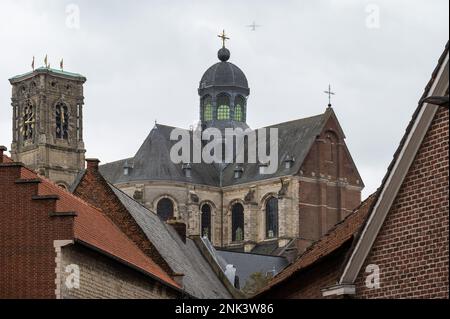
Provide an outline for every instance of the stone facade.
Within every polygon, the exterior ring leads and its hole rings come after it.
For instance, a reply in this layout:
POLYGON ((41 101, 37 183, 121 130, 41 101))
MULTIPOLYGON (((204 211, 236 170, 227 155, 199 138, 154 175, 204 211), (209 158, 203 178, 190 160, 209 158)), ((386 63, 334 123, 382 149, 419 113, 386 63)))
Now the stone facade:
POLYGON ((298 248, 300 252, 305 250, 310 244, 319 238, 360 204, 363 183, 344 141, 345 137, 335 116, 331 116, 322 133, 313 144, 298 174, 223 187, 201 185, 184 182, 158 181, 148 181, 144 180, 114 184, 130 196, 135 198, 152 211, 157 212, 157 203, 165 197, 172 201, 174 209, 174 217, 182 219, 188 226, 188 235, 201 235, 201 207, 205 202, 211 206, 211 221, 212 225, 211 240, 214 246, 234 248, 243 247, 247 251, 251 251, 256 244, 276 240, 282 248, 292 239, 298 239, 298 248), (278 198, 278 236, 274 238, 267 238, 265 213, 266 201, 272 197, 278 198), (244 240, 237 242, 232 241, 232 205, 240 202, 244 208, 244 240))
POLYGON ((12 158, 16 161, 22 162, 40 174, 51 179, 67 189, 73 182, 78 172, 84 168, 83 113, 84 98, 83 93, 83 85, 86 79, 80 75, 45 68, 41 68, 32 72, 9 79, 12 86, 13 139, 11 149, 12 158))

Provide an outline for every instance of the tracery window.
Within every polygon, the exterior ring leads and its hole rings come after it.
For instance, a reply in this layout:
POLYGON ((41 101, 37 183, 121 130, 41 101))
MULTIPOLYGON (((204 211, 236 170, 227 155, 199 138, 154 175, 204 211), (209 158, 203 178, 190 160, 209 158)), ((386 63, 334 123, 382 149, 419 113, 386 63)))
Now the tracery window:
POLYGON ((211 206, 208 204, 204 204, 201 208, 201 236, 203 237, 207 237, 210 241, 211 239, 211 206))
POLYGON ((61 102, 56 105, 55 111, 56 127, 56 137, 60 139, 63 139, 68 140, 69 122, 68 106, 61 102))
POLYGON ((274 197, 270 197, 266 202, 265 211, 266 217, 265 215, 266 221, 266 237, 269 238, 274 238, 278 237, 278 199, 274 197))
POLYGON ((158 202, 157 207, 157 215, 164 221, 166 221, 173 218, 174 214, 174 206, 172 201, 168 198, 163 198, 158 202))
POLYGON ((240 241, 244 240, 244 208, 241 203, 237 203, 232 206, 232 241, 240 241))
POLYGON ((30 101, 27 101, 23 109, 22 122, 23 120, 22 130, 23 141, 31 140, 33 139, 35 126, 35 112, 34 107, 30 101))

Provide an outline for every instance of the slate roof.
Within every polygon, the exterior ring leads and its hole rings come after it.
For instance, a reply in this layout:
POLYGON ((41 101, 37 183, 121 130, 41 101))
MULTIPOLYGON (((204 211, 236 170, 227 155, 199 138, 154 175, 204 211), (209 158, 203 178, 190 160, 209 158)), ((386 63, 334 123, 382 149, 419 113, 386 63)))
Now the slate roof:
MULTIPOLYGON (((234 179, 234 170, 237 164, 229 164, 224 168, 222 178, 219 166, 204 163, 192 164, 192 178, 186 178, 182 168, 182 164, 174 164, 170 159, 170 149, 177 141, 170 141, 170 133, 175 127, 158 124, 154 127, 134 157, 106 164, 100 166, 100 171, 107 180, 114 184, 144 180, 158 180, 182 182, 219 187, 234 185, 279 177, 297 174, 303 162, 316 138, 321 132, 329 117, 335 112, 329 107, 323 114, 274 125, 266 128, 278 128, 278 145, 279 149, 278 168, 274 174, 259 174, 259 163, 247 163, 241 164, 244 171, 240 179, 234 179), (288 155, 295 159, 291 168, 286 169, 284 161, 288 155), (126 162, 133 167, 128 175, 124 175, 124 166, 126 162)), ((269 143, 269 136, 267 132, 267 140, 269 143)))
POLYGON ((216 249, 218 256, 222 258, 228 264, 232 264, 236 269, 236 274, 239 278, 240 288, 244 288, 245 284, 252 274, 259 272, 263 274, 274 272, 274 276, 281 271, 288 265, 288 261, 284 258, 279 256, 271 256, 258 254, 221 250, 216 249))
POLYGON ((208 68, 202 77, 200 83, 200 89, 207 88, 213 86, 215 87, 220 86, 226 86, 239 87, 248 89, 248 82, 246 77, 242 70, 238 67, 232 63, 228 62, 219 62, 208 68))
POLYGON ((127 209, 132 216, 158 251, 174 272, 184 274, 183 281, 183 286, 187 293, 195 297, 204 299, 227 298, 231 298, 231 295, 211 268, 208 262, 203 256, 192 239, 186 238, 186 243, 183 242, 178 234, 172 226, 168 225, 160 219, 157 215, 146 208, 112 185, 109 185, 117 197, 127 209))

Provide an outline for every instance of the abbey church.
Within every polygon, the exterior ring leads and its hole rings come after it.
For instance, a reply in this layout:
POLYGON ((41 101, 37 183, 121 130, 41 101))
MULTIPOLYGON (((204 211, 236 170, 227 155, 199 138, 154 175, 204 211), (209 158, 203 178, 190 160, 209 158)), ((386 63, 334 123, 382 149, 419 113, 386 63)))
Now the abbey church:
MULTIPOLYGON (((269 126, 278 129, 278 165, 274 173, 266 174, 267 163, 174 163, 170 158, 170 150, 176 142, 169 138, 173 128, 168 124, 155 124, 139 149, 129 157, 100 165, 99 171, 107 181, 130 196, 165 221, 175 220, 185 223, 187 236, 206 236, 216 248, 232 251, 269 255, 298 255, 360 205, 364 185, 345 142, 345 134, 331 106, 324 108, 318 105, 316 115, 269 126)), ((22 163, 66 189, 74 191, 85 176, 85 148, 83 140, 83 121, 93 120, 83 118, 85 76, 42 66, 28 73, 11 78, 12 96, 13 132, 11 152, 13 161, 22 163)), ((201 129, 216 128, 222 131, 226 128, 249 129, 247 111, 251 107, 249 83, 244 72, 230 60, 231 52, 224 45, 218 52, 218 62, 205 71, 199 82, 199 106, 192 106, 191 111, 200 114, 201 129)))

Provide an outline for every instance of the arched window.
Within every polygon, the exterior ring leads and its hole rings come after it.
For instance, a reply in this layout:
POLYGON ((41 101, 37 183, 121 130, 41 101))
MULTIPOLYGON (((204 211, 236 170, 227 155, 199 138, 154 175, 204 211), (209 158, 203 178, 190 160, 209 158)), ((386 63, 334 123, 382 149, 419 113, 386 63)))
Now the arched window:
POLYGON ((234 119, 237 121, 244 121, 245 100, 242 96, 237 96, 235 100, 235 108, 234 119))
POLYGON ((22 121, 23 119, 23 125, 22 129, 23 139, 25 141, 33 139, 34 134, 35 122, 35 116, 34 107, 30 101, 27 101, 24 107, 22 121))
POLYGON ((266 219, 266 237, 269 238, 274 238, 278 237, 278 199, 274 197, 271 197, 267 200, 265 209, 266 219))
POLYGON ((240 241, 244 240, 244 208, 241 203, 237 203, 232 206, 232 241, 240 241))
POLYGON ((202 102, 203 108, 203 121, 211 121, 213 120, 213 116, 212 101, 210 96, 206 96, 203 100, 203 104, 202 102))
POLYGON ((173 203, 170 199, 166 198, 163 198, 158 202, 157 207, 157 215, 164 221, 166 221, 173 218, 174 214, 174 208, 173 203))
POLYGON ((204 204, 201 208, 201 236, 203 237, 207 237, 210 241, 211 239, 211 206, 208 204, 204 204))
POLYGON ((61 102, 56 105, 55 115, 56 121, 56 137, 62 139, 68 139, 69 121, 68 109, 66 105, 61 102))
POLYGON ((218 104, 217 113, 217 119, 220 120, 226 120, 230 119, 230 109, 229 104, 230 106, 230 100, 227 94, 220 94, 217 98, 217 106, 218 104))

